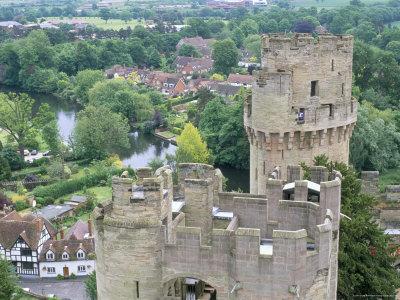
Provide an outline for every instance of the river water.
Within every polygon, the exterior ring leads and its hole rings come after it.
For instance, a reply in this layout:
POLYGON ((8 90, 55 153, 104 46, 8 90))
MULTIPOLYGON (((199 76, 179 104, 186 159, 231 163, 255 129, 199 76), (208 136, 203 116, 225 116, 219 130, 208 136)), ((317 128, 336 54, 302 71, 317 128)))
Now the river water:
MULTIPOLYGON (((130 133, 129 142, 130 140, 130 149, 120 149, 116 148, 114 152, 118 154, 124 166, 131 166, 132 168, 145 167, 151 159, 158 157, 165 159, 165 154, 174 154, 176 146, 166 141, 160 139, 150 134, 146 134, 135 131, 130 133)), ((34 109, 36 111, 41 103, 47 103, 56 116, 60 132, 66 141, 74 128, 74 124, 77 112, 82 109, 81 105, 69 102, 52 95, 34 94, 29 94, 35 100, 34 109)), ((228 190, 242 190, 244 193, 249 191, 249 170, 241 170, 224 166, 217 166, 228 180, 227 185, 228 190)), ((4 92, 13 91, 1 86, 0 91, 4 92)))

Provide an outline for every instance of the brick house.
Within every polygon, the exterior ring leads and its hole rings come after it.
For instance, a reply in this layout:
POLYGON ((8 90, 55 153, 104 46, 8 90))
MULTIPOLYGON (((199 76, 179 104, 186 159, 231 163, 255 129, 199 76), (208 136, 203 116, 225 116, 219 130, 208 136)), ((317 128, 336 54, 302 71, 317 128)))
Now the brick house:
POLYGON ((188 44, 194 46, 203 56, 204 57, 210 58, 211 56, 212 50, 210 46, 211 42, 212 42, 216 39, 203 39, 202 37, 196 36, 198 37, 189 38, 185 37, 179 41, 176 47, 176 51, 178 51, 180 47, 184 44, 188 44))
POLYGON ((166 95, 179 95, 184 94, 187 90, 183 78, 168 77, 162 84, 161 92, 166 95))
POLYGON ((249 74, 244 75, 240 74, 229 74, 227 81, 230 85, 237 86, 242 86, 245 88, 250 88, 252 85, 252 76, 249 74))
POLYGON ((182 73, 183 77, 188 77, 193 74, 198 73, 206 73, 211 71, 213 65, 213 61, 209 58, 198 58, 179 56, 175 59, 174 63, 176 66, 175 71, 178 73, 182 73))

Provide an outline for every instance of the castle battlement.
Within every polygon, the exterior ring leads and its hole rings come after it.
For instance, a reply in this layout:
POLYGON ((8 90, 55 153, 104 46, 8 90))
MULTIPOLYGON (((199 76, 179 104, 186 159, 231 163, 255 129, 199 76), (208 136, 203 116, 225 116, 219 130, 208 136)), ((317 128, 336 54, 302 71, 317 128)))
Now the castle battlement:
POLYGON ((138 170, 136 184, 129 178, 112 178, 113 199, 101 203, 94 211, 97 258, 97 275, 99 299, 132 299, 132 294, 144 299, 185 299, 185 295, 193 290, 197 293, 210 292, 219 299, 296 299, 298 293, 302 299, 336 299, 338 225, 340 214, 340 192, 341 180, 339 172, 334 174, 335 180, 328 181, 328 170, 322 167, 311 168, 312 177, 316 182, 301 180, 301 170, 299 166, 289 166, 287 173, 292 182, 284 182, 281 178, 281 171, 278 167, 266 184, 266 195, 257 195, 220 192, 222 185, 222 173, 211 166, 199 164, 181 164, 179 168, 179 186, 172 187, 172 173, 169 167, 160 168, 154 174, 148 168, 138 170))

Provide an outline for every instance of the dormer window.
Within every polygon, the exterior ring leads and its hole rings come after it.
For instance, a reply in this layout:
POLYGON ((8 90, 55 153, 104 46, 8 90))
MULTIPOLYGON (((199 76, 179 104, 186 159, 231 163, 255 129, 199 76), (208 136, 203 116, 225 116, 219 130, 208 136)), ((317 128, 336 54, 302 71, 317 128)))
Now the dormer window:
POLYGON ((84 259, 85 257, 85 252, 84 251, 80 249, 77 253, 77 258, 80 259, 84 259))
POLYGON ((54 260, 54 253, 52 251, 48 251, 46 254, 46 259, 49 260, 54 260))
POLYGON ((68 260, 69 258, 69 254, 65 252, 62 254, 62 260, 68 260))

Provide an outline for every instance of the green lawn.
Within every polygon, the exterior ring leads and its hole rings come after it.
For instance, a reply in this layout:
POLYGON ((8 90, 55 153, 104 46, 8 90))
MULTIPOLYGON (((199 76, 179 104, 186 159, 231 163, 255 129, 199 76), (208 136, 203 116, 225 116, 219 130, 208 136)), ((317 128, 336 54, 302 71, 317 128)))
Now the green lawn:
MULTIPOLYGON (((320 1, 314 0, 293 0, 292 3, 295 7, 309 7, 328 8, 332 8, 339 7, 348 6, 350 2, 350 0, 318 0, 320 1)), ((369 5, 377 3, 386 3, 389 1, 387 0, 362 0, 363 4, 369 5)))
POLYGON ((399 185, 400 183, 400 167, 396 168, 387 170, 380 173, 379 176, 379 185, 381 186, 381 190, 385 190, 383 189, 388 185, 399 185))
MULTIPOLYGON (((137 25, 144 25, 146 24, 142 21, 140 24, 138 20, 132 20, 126 23, 123 20, 119 19, 109 19, 106 24, 106 22, 100 18, 98 17, 76 17, 72 18, 75 19, 86 20, 90 25, 94 25, 99 28, 107 29, 111 29, 118 30, 122 28, 126 29, 129 25, 132 29, 137 25)), ((60 18, 53 17, 49 17, 45 19, 47 20, 46 21, 58 20, 60 18)))

